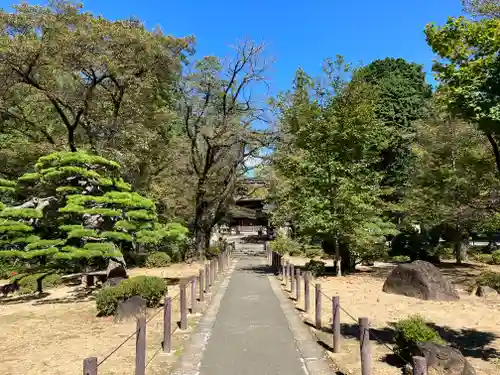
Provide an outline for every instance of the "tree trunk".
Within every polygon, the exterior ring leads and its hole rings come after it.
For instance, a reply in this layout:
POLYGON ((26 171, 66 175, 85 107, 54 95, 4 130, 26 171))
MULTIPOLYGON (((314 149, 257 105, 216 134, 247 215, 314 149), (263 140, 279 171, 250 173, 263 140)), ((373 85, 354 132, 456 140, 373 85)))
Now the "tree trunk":
POLYGON ((465 241, 461 238, 457 238, 454 242, 453 246, 457 264, 462 264, 462 263, 467 261, 468 259, 467 254, 468 246, 467 241, 465 241))
POLYGON ((196 251, 198 255, 200 260, 202 260, 206 259, 206 252, 210 245, 210 240, 211 230, 208 230, 202 226, 199 226, 195 228, 195 243, 196 251))
POLYGON ((342 272, 341 259, 339 246, 337 237, 334 240, 335 254, 335 258, 334 269, 336 272, 336 276, 340 277, 341 275, 342 277, 342 272))

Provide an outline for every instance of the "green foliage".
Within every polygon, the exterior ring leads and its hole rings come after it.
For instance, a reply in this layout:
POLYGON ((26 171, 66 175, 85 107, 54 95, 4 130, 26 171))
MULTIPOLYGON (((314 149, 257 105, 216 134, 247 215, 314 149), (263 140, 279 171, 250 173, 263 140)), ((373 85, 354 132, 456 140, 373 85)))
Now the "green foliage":
POLYGON ((269 245, 272 251, 274 251, 282 255, 289 253, 290 255, 294 254, 301 255, 302 253, 300 248, 300 244, 288 237, 284 235, 278 234, 275 240, 269 242, 269 245))
POLYGON ((414 121, 423 118, 426 114, 427 101, 431 98, 431 86, 425 82, 425 72, 422 70, 423 66, 414 63, 410 63, 401 58, 386 58, 382 60, 375 60, 355 73, 364 81, 368 83, 377 91, 376 104, 376 116, 388 127, 394 129, 393 138, 389 148, 383 151, 380 163, 380 168, 385 174, 383 185, 391 187, 395 198, 401 197, 410 182, 412 168, 415 162, 411 148, 412 140, 415 134, 414 121))
POLYGON ((411 260, 409 256, 403 255, 398 255, 391 257, 391 261, 399 263, 409 262, 411 260))
POLYGON ((304 253, 306 258, 314 258, 321 257, 324 255, 325 255, 323 251, 320 247, 312 246, 305 246, 305 251, 304 253))
POLYGON ((498 292, 500 293, 500 273, 491 271, 484 271, 477 277, 475 281, 475 285, 479 286, 481 285, 490 287, 494 289, 498 292))
MULTIPOLYGON (((493 145, 493 152, 498 146, 500 131, 500 104, 498 100, 500 89, 498 78, 499 70, 499 60, 498 51, 500 47, 500 36, 498 32, 500 25, 500 18, 496 17, 471 20, 464 17, 450 17, 442 27, 428 24, 425 31, 428 43, 440 58, 434 65, 433 69, 440 84, 438 91, 438 97, 452 112, 460 115, 464 120, 478 125, 479 129, 486 135, 484 142, 493 145)), ((497 168, 500 173, 500 156, 494 152, 497 168)))
POLYGON ((414 315, 398 321, 394 326, 395 330, 395 344, 394 348, 395 352, 408 361, 411 360, 412 353, 415 347, 415 344, 419 342, 433 342, 439 344, 444 344, 445 342, 434 329, 429 326, 421 316, 417 315, 414 315))
POLYGON ((302 248, 298 247, 297 248, 293 248, 287 252, 291 256, 295 256, 299 257, 304 255, 302 248))
POLYGON ((206 255, 207 259, 211 259, 215 258, 220 255, 221 251, 221 247, 217 244, 215 245, 209 246, 209 247, 206 251, 206 255))
POLYGON ((475 254, 473 257, 476 261, 487 264, 492 264, 493 260, 493 258, 492 254, 486 254, 478 253, 480 254, 475 254))
POLYGON ((119 285, 102 289, 96 296, 96 305, 98 313, 98 316, 106 316, 113 315, 116 311, 119 302, 127 299, 133 296, 140 296, 147 301, 147 307, 154 307, 158 306, 163 297, 167 292, 167 285, 163 278, 147 276, 139 276, 123 280, 119 285))
POLYGON ((352 270, 359 255, 373 250, 374 246, 384 242, 387 235, 396 233, 394 225, 382 216, 386 208, 382 199, 384 193, 381 186, 384 176, 377 170, 382 151, 390 146, 394 130, 387 126, 376 116, 376 89, 355 74, 353 79, 347 83, 342 76, 351 72, 340 57, 336 62, 326 60, 323 82, 320 86, 302 70, 297 71, 293 91, 281 95, 276 105, 280 113, 280 140, 273 155, 273 165, 279 181, 279 193, 277 197, 277 209, 273 215, 273 221, 278 225, 291 222, 300 233, 343 243, 342 265, 345 271, 352 270))
POLYGON ((497 251, 493 251, 491 255, 491 264, 498 265, 500 265, 500 250, 495 250, 497 251))
POLYGON ((325 274, 325 267, 326 263, 321 261, 315 260, 310 260, 305 266, 305 270, 310 271, 313 277, 317 277, 321 276, 325 274))
POLYGON ((148 254, 148 255, 145 262, 145 266, 148 268, 162 267, 166 267, 170 265, 171 263, 171 259, 169 255, 163 252, 154 252, 150 254, 148 254))
POLYGON ((55 287, 62 284, 62 280, 61 276, 57 274, 43 273, 37 273, 25 275, 21 274, 12 278, 11 282, 18 280, 20 287, 19 293, 24 294, 29 294, 48 289, 55 287), (40 290, 38 289, 40 280, 42 289, 40 290))

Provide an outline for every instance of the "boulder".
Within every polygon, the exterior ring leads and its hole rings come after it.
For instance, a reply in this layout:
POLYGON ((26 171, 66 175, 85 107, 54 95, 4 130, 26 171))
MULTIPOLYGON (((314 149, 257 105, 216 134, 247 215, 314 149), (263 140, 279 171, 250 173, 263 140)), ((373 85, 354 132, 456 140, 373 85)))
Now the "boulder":
POLYGON ((416 348, 413 354, 417 356, 422 356, 426 358, 429 371, 429 374, 436 373, 448 375, 477 375, 474 369, 471 365, 458 349, 453 348, 449 346, 428 342, 416 343, 416 348))
POLYGON ((126 263, 123 257, 113 257, 109 259, 107 270, 107 277, 108 279, 116 277, 127 278, 127 274, 126 263))
POLYGON ((494 289, 488 286, 479 285, 475 293, 476 296, 483 297, 487 297, 495 295, 498 295, 498 292, 494 289))
POLYGON ((387 293, 403 295, 410 297, 426 300, 431 300, 450 301, 459 299, 459 295, 452 283, 443 276, 440 270, 430 263, 424 261, 418 260, 411 263, 401 264, 394 268, 387 278, 383 286, 383 291, 387 293))
POLYGON ((136 319, 140 316, 146 314, 146 300, 139 296, 132 296, 126 300, 118 303, 114 318, 114 322, 119 322, 133 318, 136 319))

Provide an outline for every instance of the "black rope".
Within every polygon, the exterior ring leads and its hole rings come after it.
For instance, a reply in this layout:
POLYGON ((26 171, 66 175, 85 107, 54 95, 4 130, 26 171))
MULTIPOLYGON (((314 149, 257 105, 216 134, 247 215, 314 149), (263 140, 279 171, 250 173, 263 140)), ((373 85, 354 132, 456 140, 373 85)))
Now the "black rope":
MULTIPOLYGON (((411 366, 413 365, 410 363, 394 350, 394 347, 392 347, 379 338, 371 329, 370 331, 370 336, 371 336, 380 344, 384 346, 388 349, 405 363, 411 366)), ((359 322, 356 318, 340 305, 339 307, 341 311, 347 315, 349 317, 359 326, 359 322)), ((332 298, 329 296, 321 290, 320 289, 320 293, 325 297, 330 300, 332 298)), ((314 288, 316 286, 315 285, 310 279, 309 282, 314 288)))
POLYGON ((104 359, 99 362, 98 362, 97 366, 99 366, 103 363, 110 357, 118 350, 127 342, 133 337, 136 335, 139 330, 137 330, 130 335, 118 346, 107 355, 104 359))

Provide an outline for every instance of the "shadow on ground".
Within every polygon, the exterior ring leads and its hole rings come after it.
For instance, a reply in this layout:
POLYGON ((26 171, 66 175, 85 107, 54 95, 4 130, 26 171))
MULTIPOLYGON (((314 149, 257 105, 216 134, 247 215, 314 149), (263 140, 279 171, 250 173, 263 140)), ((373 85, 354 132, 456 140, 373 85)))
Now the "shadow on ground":
MULTIPOLYGON (((459 350, 466 357, 478 358, 487 361, 500 357, 500 352, 488 345, 498 338, 496 334, 489 332, 485 332, 469 329, 455 330, 449 327, 436 325, 431 323, 430 326, 437 331, 444 340, 451 346, 459 350)), ((370 333, 371 339, 383 345, 387 344, 392 347, 394 343, 395 332, 393 327, 395 323, 393 321, 389 326, 382 329, 371 328, 370 333)), ((346 338, 359 338, 359 326, 355 323, 351 324, 341 324, 341 335, 346 338)), ((389 354, 383 360, 390 365, 399 367, 403 364, 400 358, 393 354, 389 354)), ((332 335, 331 328, 325 327, 320 331, 332 335)), ((326 341, 321 344, 331 350, 331 348, 326 341)), ((310 323, 306 322, 306 324, 313 325, 310 323)))
POLYGON ((268 240, 268 237, 264 235, 261 236, 257 235, 250 235, 242 237, 239 239, 240 243, 247 244, 253 243, 254 244, 261 244, 266 243, 264 242, 268 240))

